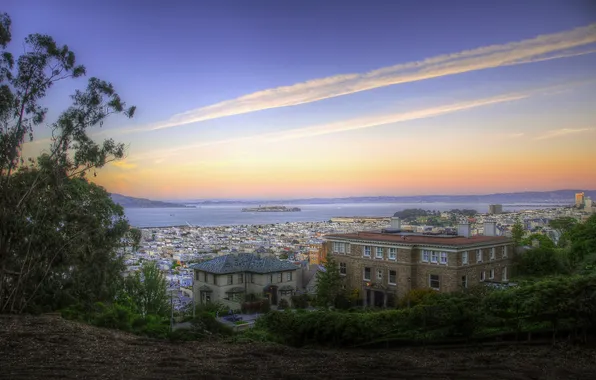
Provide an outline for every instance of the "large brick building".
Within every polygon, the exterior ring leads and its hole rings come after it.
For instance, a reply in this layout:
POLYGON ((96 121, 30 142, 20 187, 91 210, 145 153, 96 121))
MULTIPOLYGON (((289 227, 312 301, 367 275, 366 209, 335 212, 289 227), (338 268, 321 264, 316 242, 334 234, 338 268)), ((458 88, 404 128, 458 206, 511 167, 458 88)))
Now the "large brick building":
POLYGON ((341 274, 345 276, 346 288, 351 292, 358 291, 366 306, 386 306, 393 303, 414 288, 430 288, 443 292, 451 292, 460 290, 484 281, 499 282, 507 282, 514 250, 512 239, 502 236, 494 236, 496 232, 494 222, 486 222, 484 235, 471 236, 468 223, 459 224, 457 235, 432 235, 419 233, 403 232, 394 220, 391 228, 377 232, 363 232, 344 234, 333 234, 325 236, 328 254, 332 255, 339 265, 341 274))

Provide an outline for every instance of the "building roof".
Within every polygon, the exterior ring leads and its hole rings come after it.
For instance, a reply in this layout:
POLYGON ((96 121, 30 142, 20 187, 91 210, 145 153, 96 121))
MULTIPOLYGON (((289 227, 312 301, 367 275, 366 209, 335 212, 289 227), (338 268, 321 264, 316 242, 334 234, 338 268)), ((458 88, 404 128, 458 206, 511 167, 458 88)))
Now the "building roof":
POLYGON ((357 232, 359 233, 337 234, 332 234, 324 236, 328 239, 356 240, 363 241, 372 241, 397 244, 409 246, 426 245, 435 245, 459 247, 479 245, 504 243, 512 241, 510 238, 502 236, 491 236, 477 235, 469 237, 444 235, 438 236, 418 234, 399 234, 389 233, 367 232, 357 232))
POLYGON ((286 261, 282 261, 273 257, 260 257, 256 255, 248 253, 241 253, 237 254, 232 254, 218 257, 208 261, 191 265, 190 268, 216 274, 224 274, 241 272, 264 273, 268 273, 286 271, 297 270, 298 266, 286 261))

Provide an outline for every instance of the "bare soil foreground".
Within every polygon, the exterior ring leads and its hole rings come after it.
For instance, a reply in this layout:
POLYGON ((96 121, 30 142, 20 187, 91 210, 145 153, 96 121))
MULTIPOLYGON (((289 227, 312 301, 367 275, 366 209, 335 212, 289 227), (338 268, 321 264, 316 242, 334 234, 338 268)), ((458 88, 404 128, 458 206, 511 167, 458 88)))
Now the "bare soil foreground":
POLYGON ((115 331, 102 329, 61 319, 57 316, 21 317, 0 316, 0 379, 70 379, 74 378, 87 379, 234 379, 238 378, 263 379, 487 379, 596 379, 596 349, 567 346, 464 347, 458 348, 408 348, 385 350, 330 350, 298 349, 266 344, 234 344, 201 342, 171 343, 146 339, 115 331))

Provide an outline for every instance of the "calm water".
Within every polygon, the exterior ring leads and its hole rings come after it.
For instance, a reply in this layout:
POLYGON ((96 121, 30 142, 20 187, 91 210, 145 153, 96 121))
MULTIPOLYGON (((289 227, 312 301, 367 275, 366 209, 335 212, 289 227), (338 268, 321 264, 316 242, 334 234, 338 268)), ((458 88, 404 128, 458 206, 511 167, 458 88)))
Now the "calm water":
MULTIPOLYGON (((488 204, 440 203, 357 203, 355 204, 339 204, 293 205, 301 208, 302 212, 285 212, 259 213, 241 212, 242 207, 254 207, 254 205, 218 205, 200 206, 200 208, 126 208, 125 212, 131 224, 137 227, 154 227, 177 226, 189 224, 196 226, 218 226, 248 224, 267 224, 308 221, 326 221, 333 217, 348 216, 368 216, 391 217, 395 212, 410 208, 420 208, 430 210, 444 211, 457 208, 462 209, 474 209, 480 212, 488 212, 488 204)), ((526 209, 545 208, 541 205, 531 206, 526 205, 518 206, 503 206, 505 211, 513 211, 526 209)))

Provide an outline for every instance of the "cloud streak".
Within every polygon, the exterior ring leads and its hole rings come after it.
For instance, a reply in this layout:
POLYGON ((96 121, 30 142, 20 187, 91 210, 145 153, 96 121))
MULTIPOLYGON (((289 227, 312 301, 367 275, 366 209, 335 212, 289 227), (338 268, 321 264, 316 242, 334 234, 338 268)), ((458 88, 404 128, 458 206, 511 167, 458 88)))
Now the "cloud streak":
POLYGON ((562 128, 564 129, 551 130, 547 132, 543 135, 536 137, 535 140, 542 140, 556 138, 566 136, 572 134, 576 134, 585 132, 594 131, 594 128, 562 128))
POLYGON ((144 155, 135 155, 134 160, 143 160, 149 158, 157 158, 162 160, 166 157, 174 156, 189 150, 194 150, 210 146, 234 143, 249 142, 257 142, 264 143, 319 136, 329 134, 375 127, 389 124, 429 118, 496 104, 521 100, 540 94, 550 94, 561 91, 561 86, 545 89, 504 95, 434 107, 399 113, 371 116, 311 126, 276 132, 265 133, 251 136, 204 142, 158 151, 154 151, 144 155))
POLYGON ((498 45, 493 45, 408 63, 383 68, 366 73, 343 74, 261 91, 175 115, 167 120, 143 127, 122 132, 133 132, 164 129, 212 119, 275 108, 299 105, 387 86, 492 68, 530 63, 594 53, 595 49, 578 51, 578 49, 596 43, 596 23, 590 25, 558 33, 543 35, 530 39, 498 45))

